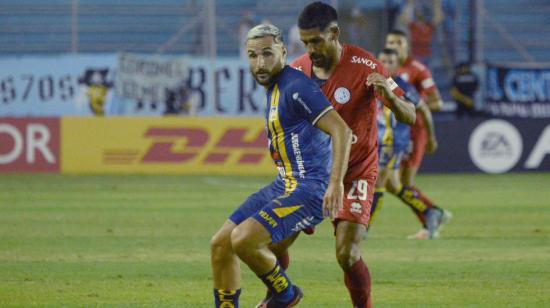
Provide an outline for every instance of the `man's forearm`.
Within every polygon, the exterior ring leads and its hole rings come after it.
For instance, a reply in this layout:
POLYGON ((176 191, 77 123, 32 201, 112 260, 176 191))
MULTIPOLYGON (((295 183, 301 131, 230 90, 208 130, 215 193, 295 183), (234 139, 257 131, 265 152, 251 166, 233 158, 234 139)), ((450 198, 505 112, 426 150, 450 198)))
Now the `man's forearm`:
POLYGON ((413 125, 416 120, 416 115, 415 108, 413 104, 408 102, 393 94, 392 95, 389 100, 390 102, 390 108, 393 113, 398 121, 409 125, 413 125))
POLYGON ((432 114, 428 107, 425 103, 421 103, 423 104, 419 109, 420 113, 423 118, 425 125, 429 138, 435 138, 435 131, 433 119, 432 114))
POLYGON ((435 90, 437 91, 433 92, 426 97, 425 101, 429 108, 431 112, 436 112, 440 110, 443 104, 439 91, 435 90))
POLYGON ((454 99, 460 103, 468 107, 473 107, 473 100, 469 97, 458 91, 457 89, 453 88, 452 88, 450 92, 454 99))

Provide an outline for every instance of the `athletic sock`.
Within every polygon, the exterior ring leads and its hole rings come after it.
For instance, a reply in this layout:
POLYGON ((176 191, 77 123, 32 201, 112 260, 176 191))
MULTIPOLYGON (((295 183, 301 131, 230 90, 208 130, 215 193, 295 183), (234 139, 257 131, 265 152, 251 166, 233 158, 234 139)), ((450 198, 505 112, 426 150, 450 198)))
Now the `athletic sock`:
POLYGON ((427 205, 421 200, 416 192, 412 187, 403 185, 399 191, 397 195, 415 214, 425 229, 426 227, 427 229, 426 220, 423 214, 429 209, 428 205, 427 205))
POLYGON ((218 308, 222 307, 225 308, 238 308, 239 304, 239 298, 241 291, 241 289, 233 290, 228 290, 214 289, 215 307, 218 308))
POLYGON ((277 298, 277 301, 284 303, 288 302, 292 300, 294 296, 294 289, 292 283, 281 266, 278 261, 274 268, 266 274, 259 277, 267 287, 270 292, 277 298))
POLYGON ((371 207, 369 224, 368 228, 370 229, 370 228, 383 205, 384 201, 384 196, 385 188, 375 188, 375 190, 371 207))
POLYGON ((353 307, 362 308, 369 308, 372 306, 371 291, 371 280, 369 271, 367 266, 361 258, 350 268, 344 272, 344 276, 345 284, 350 294, 353 305, 353 307))
MULTIPOLYGON (((277 261, 278 261, 280 266, 285 270, 288 269, 289 265, 290 259, 289 255, 288 250, 284 250, 286 251, 282 254, 277 256, 277 261)), ((271 292, 269 288, 268 288, 266 292, 266 297, 264 298, 268 299, 271 296, 271 292)))
POLYGON ((441 209, 437 206, 428 198, 416 187, 414 186, 410 188, 413 190, 414 190, 419 199, 423 201, 428 207, 428 208, 432 208, 441 209))

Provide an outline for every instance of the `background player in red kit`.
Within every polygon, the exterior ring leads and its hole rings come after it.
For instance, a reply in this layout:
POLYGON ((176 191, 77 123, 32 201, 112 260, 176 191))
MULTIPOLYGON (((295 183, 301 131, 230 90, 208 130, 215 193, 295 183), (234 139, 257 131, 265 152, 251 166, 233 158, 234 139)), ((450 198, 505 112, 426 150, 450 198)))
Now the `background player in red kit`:
MULTIPOLYGON (((315 2, 305 7, 300 15, 298 23, 301 38, 307 52, 290 65, 300 70, 319 84, 324 94, 354 133, 347 173, 344 180, 344 205, 333 221, 335 229, 337 261, 344 272, 346 286, 349 290, 354 307, 371 307, 370 290, 370 275, 367 267, 361 258, 360 244, 369 221, 370 212, 377 172, 377 152, 376 95, 395 113, 397 120, 410 124, 415 122, 414 106, 400 98, 403 93, 372 54, 358 47, 339 44, 340 29, 337 23, 337 14, 335 8, 320 2, 315 2)), ((273 247, 282 264, 288 264, 288 256, 285 250, 280 247, 273 247)))
MULTIPOLYGON (((452 217, 451 213, 438 207, 419 190, 415 185, 415 177, 419 169, 426 150, 431 153, 436 149, 437 145, 435 138, 428 138, 428 135, 423 118, 418 116, 416 122, 412 127, 411 131, 412 149, 409 155, 405 157, 401 165, 401 181, 406 191, 402 194, 406 199, 400 197, 415 213, 422 224, 423 228, 415 234, 409 237, 413 239, 428 239, 437 237, 440 226, 447 222, 452 217), (433 209, 438 217, 437 222, 437 226, 429 229, 433 232, 428 231, 426 216, 433 209)), ((394 30, 389 32, 386 38, 386 48, 397 50, 400 66, 396 75, 401 77, 404 81, 414 86, 424 101, 429 107, 431 111, 437 111, 441 108, 442 102, 440 94, 433 79, 430 71, 425 65, 414 59, 409 54, 409 46, 406 34, 398 30, 394 30)))

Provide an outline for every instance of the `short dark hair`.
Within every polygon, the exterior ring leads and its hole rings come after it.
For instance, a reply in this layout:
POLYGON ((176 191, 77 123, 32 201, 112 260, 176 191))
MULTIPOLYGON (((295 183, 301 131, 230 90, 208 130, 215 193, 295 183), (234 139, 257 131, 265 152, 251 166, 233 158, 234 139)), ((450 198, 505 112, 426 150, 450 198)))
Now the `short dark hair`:
POLYGON ((389 31, 388 35, 394 35, 401 36, 407 39, 408 39, 408 38, 407 34, 403 31, 398 29, 394 29, 390 31, 389 31))
POLYGON ((336 22, 338 18, 336 10, 331 6, 322 2, 317 1, 310 4, 305 7, 300 14, 298 21, 298 25, 300 29, 308 29, 319 28, 319 30, 324 31, 331 23, 336 22))
POLYGON ((396 50, 394 49, 389 48, 385 48, 381 50, 379 54, 392 55, 398 56, 398 54, 396 50))

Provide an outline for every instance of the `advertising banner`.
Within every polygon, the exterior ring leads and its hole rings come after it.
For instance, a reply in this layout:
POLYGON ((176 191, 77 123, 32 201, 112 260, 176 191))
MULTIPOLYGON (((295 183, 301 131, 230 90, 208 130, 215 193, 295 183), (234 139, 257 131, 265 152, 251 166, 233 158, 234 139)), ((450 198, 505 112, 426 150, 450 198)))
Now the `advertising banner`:
POLYGON ((204 58, 195 58, 125 54, 103 54, 87 55, 76 55, 7 57, 0 57, 0 117, 9 117, 116 116, 148 116, 181 115, 255 117, 264 115, 265 107, 265 90, 255 82, 249 71, 247 62, 239 58, 218 58, 214 61, 204 58))
POLYGON ((259 119, 186 118, 170 117, 160 119, 152 118, 112 118, 63 118, 61 125, 63 133, 61 146, 63 157, 61 169, 63 173, 94 174, 127 174, 131 173, 146 174, 209 174, 232 175, 269 175, 277 173, 269 155, 263 120, 259 119))
POLYGON ((485 102, 485 108, 487 113, 494 116, 501 117, 538 118, 550 118, 550 65, 497 65, 488 64, 487 69, 487 82, 485 102))
POLYGON ((0 118, 0 173, 25 172, 58 172, 60 164, 60 127, 58 119, 33 118, 29 119, 5 118, 0 118))
POLYGON ((422 167, 421 172, 445 173, 450 172, 475 172, 496 173, 534 171, 550 172, 550 121, 543 119, 478 119, 436 123, 436 128, 439 145, 438 149, 434 155, 425 157, 422 167))

